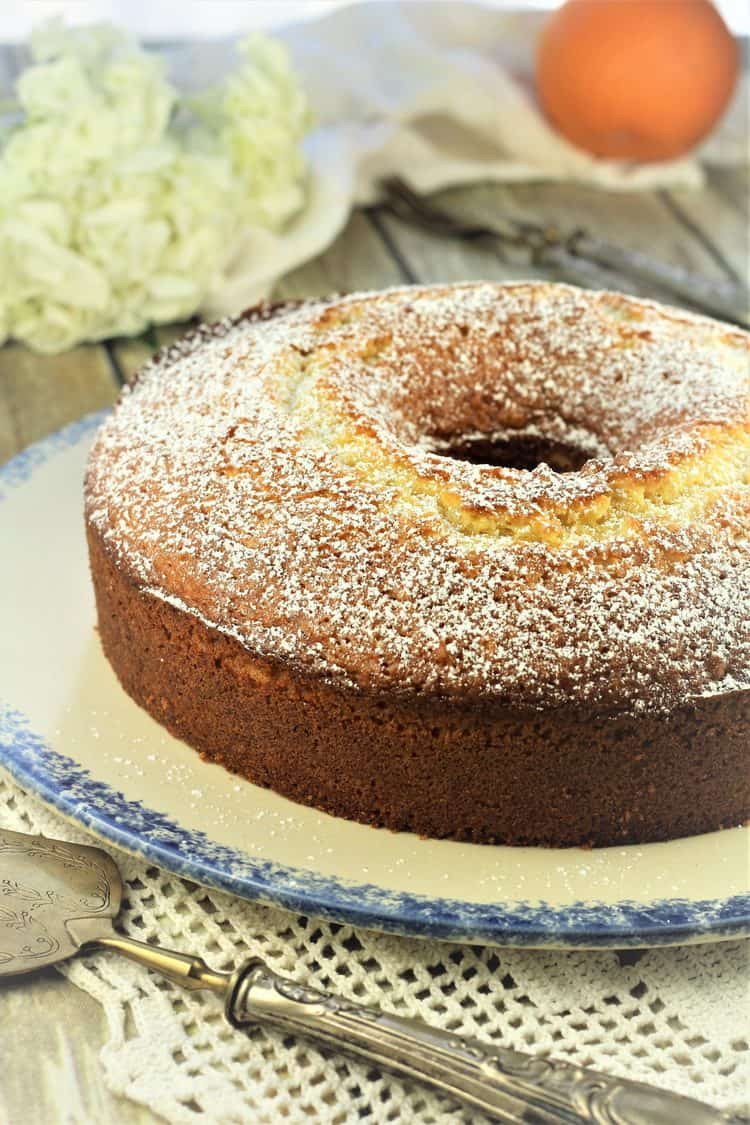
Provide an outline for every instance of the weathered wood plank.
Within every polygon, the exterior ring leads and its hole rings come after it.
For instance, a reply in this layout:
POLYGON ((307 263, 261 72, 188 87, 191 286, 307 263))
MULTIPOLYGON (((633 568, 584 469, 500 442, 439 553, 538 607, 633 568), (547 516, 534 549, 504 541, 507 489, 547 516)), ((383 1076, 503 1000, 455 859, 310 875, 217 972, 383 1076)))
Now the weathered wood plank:
POLYGON ((724 195, 710 185, 702 191, 672 191, 665 194, 665 200, 677 219, 690 235, 705 247, 728 279, 736 281, 747 280, 749 243, 748 216, 735 207, 724 195))
POLYGON ((86 346, 55 356, 40 356, 19 345, 10 345, 0 350, 0 463, 25 446, 87 413, 103 408, 113 401, 117 392, 117 383, 105 349, 95 345, 86 346))
POLYGON ((363 213, 356 212, 333 245, 323 254, 286 275, 277 285, 273 295, 278 298, 292 298, 327 295, 337 291, 348 292, 399 284, 406 279, 383 242, 363 213))
POLYGON ((0 1122, 4 1125, 56 1125, 63 1122, 78 1125, 93 1123, 116 1125, 154 1125, 162 1119, 131 1101, 111 1094, 103 1082, 98 1052, 106 1037, 106 1017, 98 1002, 74 986, 51 968, 33 977, 4 982, 0 994, 0 1122))
POLYGON ((750 221, 750 165, 730 167, 713 166, 709 169, 708 178, 710 186, 743 215, 746 222, 750 221))
MULTIPOLYGON (((414 280, 426 283, 474 280, 512 280, 530 276, 528 268, 510 261, 500 252, 475 244, 466 243, 456 239, 442 239, 392 216, 386 208, 377 208, 373 214, 373 221, 388 240, 394 244, 414 280)), ((435 195, 435 201, 458 215, 478 217, 478 213, 486 199, 485 188, 453 189, 435 195), (472 210, 475 199, 478 204, 477 211, 472 210)), ((493 207, 492 217, 498 217, 493 207)))

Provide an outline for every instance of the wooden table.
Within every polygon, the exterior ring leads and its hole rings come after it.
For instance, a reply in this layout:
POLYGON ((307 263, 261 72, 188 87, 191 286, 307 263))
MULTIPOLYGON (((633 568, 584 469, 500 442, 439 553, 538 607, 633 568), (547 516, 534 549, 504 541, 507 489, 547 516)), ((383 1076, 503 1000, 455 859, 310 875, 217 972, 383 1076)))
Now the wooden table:
MULTIPOLYGON (((587 227, 593 232, 716 278, 740 279, 748 271, 748 176, 746 171, 714 170, 704 191, 618 194, 560 185, 486 186, 443 192, 439 201, 466 215, 489 219, 505 214, 587 227)), ((151 1113, 107 1093, 100 1076, 97 1054, 106 1037, 103 1013, 96 1002, 53 971, 0 989, 0 1125, 53 1125, 61 1121, 143 1124, 157 1120, 151 1113)), ((544 276, 492 251, 442 241, 405 226, 381 210, 354 214, 338 240, 326 253, 284 278, 276 290, 279 296, 305 296, 407 283, 544 276)), ((114 341, 51 357, 36 356, 16 344, 0 350, 0 463, 28 444, 82 415, 112 403, 123 383, 150 355, 155 345, 172 339, 180 329, 159 328, 150 340, 114 341)))

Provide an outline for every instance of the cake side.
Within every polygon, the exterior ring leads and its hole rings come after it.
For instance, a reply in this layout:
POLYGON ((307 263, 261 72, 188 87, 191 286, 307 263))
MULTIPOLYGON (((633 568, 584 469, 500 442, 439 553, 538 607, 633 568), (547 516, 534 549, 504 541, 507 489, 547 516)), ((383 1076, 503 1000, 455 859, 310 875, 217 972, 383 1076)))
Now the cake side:
POLYGON ((747 768, 750 692, 737 691, 695 700, 666 715, 606 714, 582 707, 537 712, 425 695, 400 696, 332 684, 320 676, 254 655, 236 639, 138 587, 113 560, 96 529, 88 525, 89 549, 101 640, 106 655, 127 693, 173 734, 186 740, 208 759, 300 803, 368 824, 481 843, 559 846, 589 844, 599 846, 668 839, 737 825, 750 818, 750 774, 747 768))

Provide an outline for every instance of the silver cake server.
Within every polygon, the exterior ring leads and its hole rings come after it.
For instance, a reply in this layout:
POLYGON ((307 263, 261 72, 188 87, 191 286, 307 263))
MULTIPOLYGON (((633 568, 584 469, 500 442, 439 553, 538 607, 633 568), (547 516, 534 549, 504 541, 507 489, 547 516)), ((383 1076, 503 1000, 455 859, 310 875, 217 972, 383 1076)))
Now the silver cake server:
POLYGON ((393 1017, 281 977, 255 957, 230 972, 211 969, 202 959, 139 942, 117 932, 113 924, 121 904, 122 880, 114 860, 100 849, 0 829, 0 978, 23 974, 65 960, 79 951, 114 950, 191 990, 210 989, 224 999, 226 1019, 237 1028, 263 1021, 285 1032, 320 1040, 392 1072, 426 1083, 507 1125, 592 1122, 613 1125, 711 1125, 740 1121, 701 1103, 640 1083, 614 1078, 562 1062, 522 1054, 507 1048, 463 1039, 414 1021, 393 1017))

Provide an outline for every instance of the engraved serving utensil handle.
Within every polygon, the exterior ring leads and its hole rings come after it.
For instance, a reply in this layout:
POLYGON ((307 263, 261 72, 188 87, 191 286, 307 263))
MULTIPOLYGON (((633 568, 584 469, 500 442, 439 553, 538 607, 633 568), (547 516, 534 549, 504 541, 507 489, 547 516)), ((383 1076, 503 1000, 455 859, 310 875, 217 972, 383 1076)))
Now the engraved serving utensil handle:
POLYGON ((415 1021, 390 1016, 368 1007, 353 1004, 278 976, 260 961, 250 961, 236 973, 227 996, 226 1015, 238 1028, 262 1019, 287 1032, 322 1040, 387 1070, 421 1081, 509 1125, 555 1125, 588 1122, 597 1125, 723 1125, 740 1121, 702 1103, 637 1082, 614 1078, 563 1062, 525 1055, 507 1048, 466 1040, 415 1021))
POLYGON ((261 1020, 289 1032, 321 1040, 388 1070, 426 1083, 508 1125, 572 1125, 583 1122, 605 1125, 710 1125, 741 1122, 700 1103, 641 1084, 613 1078, 562 1062, 523 1055, 510 1049, 468 1041, 413 1021, 393 1017, 285 979, 254 957, 233 971, 214 969, 200 957, 137 941, 113 929, 120 905, 123 883, 113 859, 99 849, 0 829, 0 885, 5 915, 13 921, 0 946, 0 978, 17 976, 65 960, 77 952, 115 951, 191 990, 206 989, 222 997, 228 1022, 239 1027, 261 1020), (26 926, 33 913, 37 939, 32 943, 26 926))

